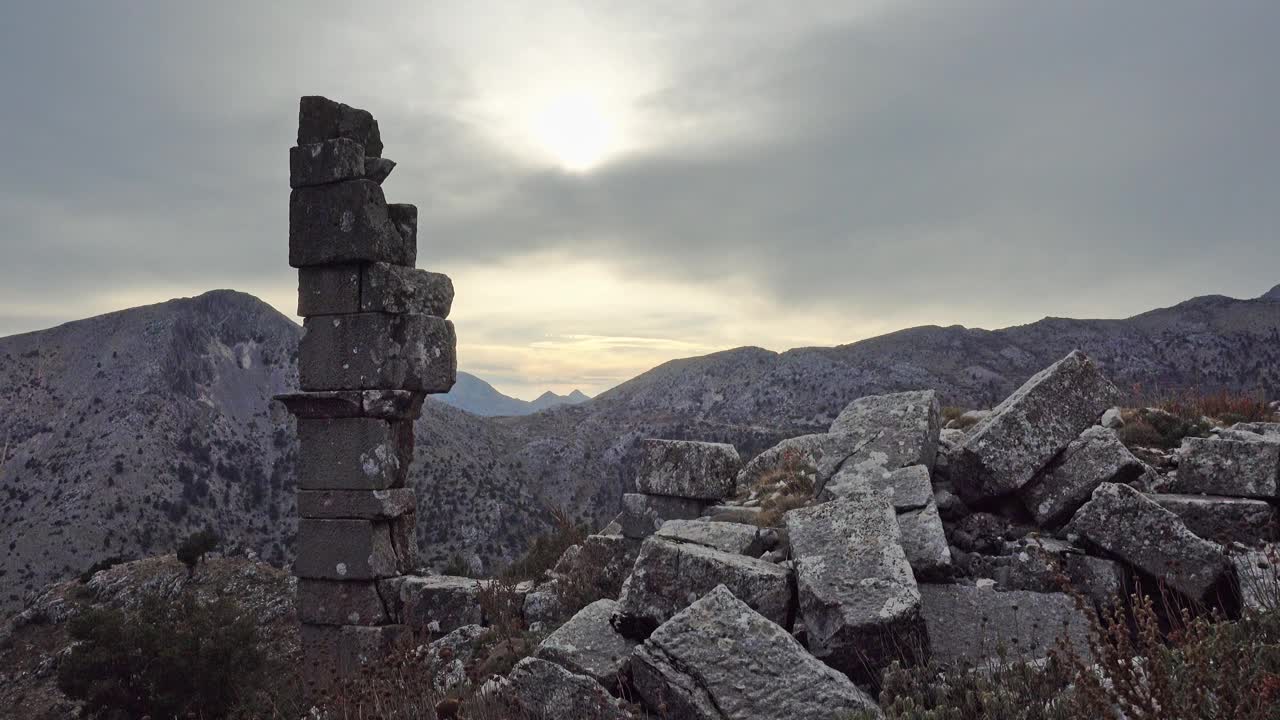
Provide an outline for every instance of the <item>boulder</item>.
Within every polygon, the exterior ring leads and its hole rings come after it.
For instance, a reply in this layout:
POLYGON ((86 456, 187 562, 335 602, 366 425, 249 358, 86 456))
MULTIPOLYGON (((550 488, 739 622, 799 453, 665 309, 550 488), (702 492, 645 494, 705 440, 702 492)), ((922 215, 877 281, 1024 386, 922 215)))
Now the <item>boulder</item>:
POLYGON ((1258 440, 1187 438, 1183 440, 1180 450, 1177 476, 1169 489, 1178 493, 1197 493, 1276 500, 1280 498, 1280 442, 1265 442, 1260 434, 1258 440))
POLYGON ((659 627, 632 655, 631 669, 637 695, 652 709, 673 720, 837 720, 863 711, 880 718, 876 703, 846 677, 816 660, 788 632, 741 601, 726 587, 719 586, 659 627))
POLYGON ((401 556, 393 540, 392 523, 349 519, 319 520, 321 519, 299 519, 296 544, 297 554, 292 573, 300 578, 356 581, 391 577, 412 570, 412 558, 401 556))
POLYGON ((359 391, 326 391, 277 395, 274 399, 280 401, 290 413, 299 418, 310 419, 322 419, 364 417, 386 420, 415 420, 420 416, 422 404, 425 398, 423 393, 401 390, 380 389, 359 391))
POLYGON ((949 575, 952 562, 952 558, 942 521, 936 506, 931 499, 925 506, 914 509, 898 510, 896 514, 901 536, 901 545, 915 577, 919 579, 941 579, 949 575))
POLYGON ((417 261, 416 236, 406 237, 402 229, 393 221, 381 187, 371 180, 358 179, 334 184, 298 188, 291 192, 289 210, 289 264, 294 267, 370 262, 382 262, 411 266, 417 261))
POLYGON ((643 455, 636 483, 637 490, 641 493, 713 501, 733 496, 736 491, 736 476, 741 468, 741 461, 735 448, 730 444, 674 440, 649 439, 642 442, 643 455))
POLYGON ((366 157, 380 157, 383 149, 378 123, 368 111, 356 108, 319 96, 303 96, 300 101, 297 143, 303 145, 339 138, 346 138, 362 145, 366 157))
POLYGON ((807 628, 809 651, 832 667, 852 676, 882 667, 905 654, 908 658, 921 641, 920 595, 902 544, 898 521, 886 495, 866 491, 862 494, 788 512, 784 516, 796 569, 800 618, 807 628))
POLYGON ((655 534, 660 537, 679 542, 691 543, 720 550, 724 552, 759 557, 765 550, 759 528, 754 526, 740 523, 703 520, 677 520, 665 521, 655 534))
POLYGON ((1120 400, 1120 393, 1082 352, 1074 351, 1068 356, 1039 372, 995 408, 991 414, 971 429, 957 452, 951 456, 951 477, 962 499, 970 503, 1011 493, 1023 487, 1056 455, 1099 419, 1101 414, 1120 400))
POLYGON ((692 519, 700 517, 706 504, 704 501, 683 498, 649 495, 638 493, 624 493, 622 500, 622 512, 618 518, 622 534, 627 538, 642 539, 651 535, 667 521, 675 519, 692 519))
POLYGON ((1254 499, 1196 495, 1168 494, 1153 494, 1147 496, 1162 507, 1175 513, 1191 532, 1202 538, 1224 544, 1238 542, 1247 545, 1257 545, 1277 538, 1276 509, 1266 502, 1254 499))
POLYGON ((290 188, 319 185, 362 178, 365 173, 364 147, 356 142, 346 138, 338 138, 294 147, 290 149, 290 188))
POLYGON ((375 583, 370 581, 336 581, 299 578, 297 586, 296 606, 299 619, 303 624, 335 625, 382 625, 387 623, 388 617, 375 583))
POLYGON ((380 582, 380 590, 392 618, 397 622, 437 634, 444 634, 466 625, 481 624, 484 620, 480 602, 481 582, 472 578, 449 576, 415 576, 389 578, 380 582))
POLYGON ((551 634, 537 647, 536 656, 560 665, 576 674, 588 676, 615 692, 621 688, 631 653, 637 643, 619 634, 611 624, 611 617, 617 609, 617 601, 602 599, 589 604, 551 634))
POLYGON ((391 520, 416 512, 417 504, 415 492, 411 487, 383 490, 298 490, 296 494, 298 513, 301 518, 334 519, 391 520))
POLYGON ((1104 482, 1127 483, 1141 476, 1147 468, 1123 444, 1114 430, 1093 425, 1067 446, 1059 456, 1017 492, 1019 496, 1040 526, 1058 526, 1070 519, 1071 515, 1091 497, 1093 491, 1104 482))
POLYGON ((1102 427, 1113 429, 1118 429, 1124 426, 1125 422, 1123 418, 1121 409, 1118 407, 1113 407, 1104 412, 1099 422, 1102 427))
POLYGON ((791 610, 791 589, 788 570, 774 563, 691 544, 678 543, 655 536, 644 541, 631 574, 623 584, 614 621, 615 627, 629 637, 643 637, 694 601, 719 585, 724 585, 756 611, 778 624, 787 626, 791 610))
POLYGON ((413 454, 413 421, 386 421, 374 418, 299 419, 296 424, 299 443, 298 468, 298 487, 307 490, 384 490, 403 486, 413 454))
POLYGON ((1227 560, 1220 546, 1194 535, 1175 514, 1128 486, 1108 483, 1095 490, 1091 500, 1076 513, 1067 528, 1069 534, 1077 536, 1087 544, 1118 558, 1153 577, 1166 581, 1170 587, 1194 599, 1206 599, 1224 577, 1227 569, 1227 560))
POLYGON ((452 322, 435 316, 411 314, 358 313, 349 315, 313 317, 304 319, 304 333, 299 344, 299 385, 306 391, 375 389, 389 388, 434 393, 447 392, 456 380, 456 336, 452 322))
POLYGON ((592 678, 574 673, 555 663, 536 657, 526 657, 518 662, 507 677, 482 693, 502 704, 505 714, 500 717, 539 718, 554 718, 577 717, 604 720, 632 720, 622 701, 611 696, 606 689, 592 678))
POLYGON ((364 266, 360 289, 359 312, 415 313, 443 318, 448 317, 454 296, 454 289, 451 279, 445 274, 385 263, 372 263, 364 266))
POLYGON ((1088 654, 1088 619, 1076 606, 1071 597, 1063 593, 1044 593, 1021 591, 998 592, 993 587, 923 584, 919 587, 925 622, 928 628, 929 656, 932 661, 942 664, 963 663, 972 666, 990 666, 1012 661, 1031 661, 1043 659, 1055 648, 1058 638, 1065 635, 1074 649, 1083 654, 1088 654))

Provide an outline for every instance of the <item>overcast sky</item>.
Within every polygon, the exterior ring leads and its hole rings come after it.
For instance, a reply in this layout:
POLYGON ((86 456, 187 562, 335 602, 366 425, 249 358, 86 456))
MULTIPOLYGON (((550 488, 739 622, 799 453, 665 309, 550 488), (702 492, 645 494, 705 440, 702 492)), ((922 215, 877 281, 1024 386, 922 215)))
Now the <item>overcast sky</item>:
POLYGON ((34 1, 5 3, 0 41, 0 335, 27 331, 106 311, 227 287, 251 292, 292 316, 296 276, 287 265, 287 149, 294 141, 298 95, 323 94, 373 111, 397 169, 385 185, 389 200, 420 208, 419 267, 450 273, 455 281, 460 366, 521 397, 580 387, 592 395, 667 359, 749 344, 775 349, 846 342, 920 323, 999 327, 1057 316, 1122 317, 1205 293, 1253 297, 1280 282, 1280 3, 1272 0, 765 2, 231 2, 34 1))

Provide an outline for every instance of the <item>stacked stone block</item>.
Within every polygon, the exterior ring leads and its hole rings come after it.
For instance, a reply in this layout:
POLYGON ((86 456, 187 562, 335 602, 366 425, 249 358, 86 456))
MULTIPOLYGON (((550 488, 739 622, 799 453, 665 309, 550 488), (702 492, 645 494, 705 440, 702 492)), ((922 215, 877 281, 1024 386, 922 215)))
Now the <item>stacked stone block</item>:
POLYGON ((387 204, 381 185, 396 164, 385 158, 377 121, 367 112, 314 95, 300 100, 298 146, 290 150, 290 264, 299 270, 299 315, 305 319, 298 360, 300 392, 278 398, 297 419, 299 458, 297 501, 300 517, 294 571, 299 578, 297 604, 309 692, 317 699, 341 680, 357 674, 364 665, 396 650, 409 639, 409 627, 394 622, 398 615, 387 591, 416 568, 416 498, 406 482, 413 454, 413 428, 426 394, 448 392, 456 377, 456 338, 448 316, 454 292, 448 276, 415 269, 417 212, 415 206, 387 204))
POLYGON ((642 443, 642 457, 636 483, 637 492, 624 494, 619 522, 624 537, 642 539, 654 534, 666 520, 686 520, 700 517, 708 506, 736 495, 737 476, 743 465, 736 449, 729 444, 675 440, 646 439, 642 443))

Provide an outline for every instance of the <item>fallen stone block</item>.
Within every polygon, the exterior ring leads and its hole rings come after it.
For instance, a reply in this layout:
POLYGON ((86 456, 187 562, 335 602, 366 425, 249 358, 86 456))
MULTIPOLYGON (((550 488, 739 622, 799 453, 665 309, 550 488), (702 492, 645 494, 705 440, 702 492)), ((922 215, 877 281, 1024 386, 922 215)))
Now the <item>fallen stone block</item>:
POLYGON ((880 717, 876 703, 846 677, 814 658, 785 630, 737 598, 727 587, 719 586, 659 627, 632 655, 631 670, 636 692, 649 708, 662 708, 663 717, 696 720, 837 720, 861 711, 880 717))
POLYGON ((823 493, 823 499, 833 499, 854 495, 867 491, 881 492, 889 497, 890 501, 898 512, 923 508, 933 500, 933 490, 929 469, 923 465, 914 465, 886 472, 876 469, 869 472, 856 466, 843 468, 831 479, 823 493))
POLYGON ((1142 476, 1146 466, 1125 447, 1114 430, 1099 426, 1094 426, 1087 429, 1042 471, 1017 492, 1040 526, 1056 526, 1066 522, 1079 507, 1089 500, 1094 490, 1104 482, 1127 483, 1142 476))
POLYGON ((346 138, 362 145, 366 157, 380 157, 383 149, 378 123, 368 111, 356 108, 319 96, 303 96, 300 101, 297 143, 303 145, 339 138, 346 138))
POLYGON ((308 391, 376 389, 389 388, 434 393, 447 392, 456 380, 456 336, 452 322, 435 316, 415 314, 360 313, 349 315, 308 318, 304 321, 304 333, 299 345, 298 371, 301 389, 308 391))
POLYGON ((300 419, 296 422, 299 442, 298 488, 310 490, 382 490, 403 486, 413 454, 413 425, 411 421, 388 421, 372 418, 300 419))
POLYGON ((681 519, 694 519, 701 515, 706 503, 700 500, 633 493, 624 493, 622 500, 622 511, 618 519, 625 537, 636 539, 643 539, 653 534, 666 520, 681 519))
POLYGON ((791 590, 788 570, 774 563, 691 544, 682 544, 654 536, 644 541, 631 574, 623 584, 614 621, 615 627, 627 637, 642 638, 695 600, 719 585, 724 585, 755 610, 779 625, 788 625, 791 608, 791 590))
POLYGON ((929 469, 934 465, 941 425, 940 406, 935 390, 920 390, 862 397, 853 401, 843 410, 827 431, 833 435, 849 434, 869 439, 870 443, 862 452, 861 461, 873 462, 889 470, 893 470, 912 465, 922 465, 929 469))
POLYGON ((1220 546, 1194 535, 1175 514, 1128 486, 1108 483, 1096 488, 1090 501, 1077 512, 1067 527, 1068 533, 1158 579, 1166 581, 1169 586, 1193 599, 1205 599, 1223 578, 1227 568, 1227 560, 1220 546))
POLYGON ((410 563, 399 557, 392 536, 391 522, 378 522, 348 519, 321 520, 304 518, 299 521, 296 548, 297 556, 293 566, 294 574, 300 578, 355 581, 392 577, 412 570, 410 563))
POLYGON ((525 622, 531 628, 538 626, 556 623, 564 619, 570 610, 566 608, 561 596, 560 579, 553 579, 538 585, 526 593, 522 605, 522 610, 525 622))
POLYGON ((479 648, 483 645, 487 630, 479 625, 467 625, 456 629, 433 641, 427 647, 427 655, 431 660, 434 669, 432 673, 432 685, 438 694, 447 695, 452 691, 464 688, 472 684, 465 669, 474 662, 479 648))
POLYGON ((993 412, 969 431, 958 451, 951 456, 951 477, 962 499, 969 503, 1012 493, 1025 485, 1061 451, 1097 421, 1101 414, 1120 400, 1120 393, 1082 352, 1074 352, 1038 373, 996 407, 993 412))
POLYGON ((1152 494, 1147 496, 1162 507, 1175 513, 1192 533, 1202 538, 1224 544, 1238 542, 1247 545, 1258 545, 1277 538, 1277 521, 1276 510, 1265 501, 1253 499, 1202 495, 1152 494))
POLYGON ((735 448, 730 444, 674 440, 649 439, 642 442, 643 455, 636 483, 639 493, 712 501, 730 497, 736 493, 736 476, 741 467, 741 461, 735 448))
POLYGON ((368 417, 386 420, 415 420, 420 416, 425 394, 406 390, 366 390, 362 391, 325 391, 279 395, 274 398, 281 402, 289 412, 299 418, 318 419, 368 417))
POLYGON ((1265 499, 1280 499, 1280 442, 1195 438, 1185 438, 1180 449, 1177 475, 1169 490, 1179 493, 1196 493, 1265 499))
POLYGON ((390 615, 395 621, 411 627, 425 629, 434 634, 444 634, 466 625, 481 624, 484 620, 480 602, 481 581, 463 577, 431 575, 427 576, 403 576, 383 580, 380 584, 380 591, 390 615))
POLYGON ((1246 612, 1256 613, 1273 612, 1280 607, 1280 545, 1269 545, 1263 548, 1247 550, 1233 554, 1231 558, 1239 592, 1241 608, 1246 612))
POLYGON ((416 512, 417 506, 416 494, 410 487, 384 490, 297 490, 298 515, 303 518, 326 519, 392 520, 416 512))
POLYGON ((1000 665, 1010 661, 1032 661, 1045 658, 1055 647, 1059 637, 1068 637, 1075 651, 1088 654, 1088 620, 1068 595, 1061 593, 1042 593, 1022 591, 999 592, 994 589, 962 585, 941 585, 921 584, 919 588, 929 641, 929 658, 940 664, 962 663, 980 667, 1000 665))
POLYGON ((448 316, 454 296, 454 289, 451 279, 444 274, 384 263, 373 263, 363 267, 363 278, 361 282, 360 312, 407 313, 416 313, 444 318, 448 316))
POLYGON ((999 590, 1022 590, 1040 593, 1064 592, 1063 581, 1087 597, 1099 608, 1107 607, 1116 599, 1129 596, 1123 569, 1117 562, 1082 554, 1066 543, 1049 538, 1036 538, 1010 543, 1010 553, 1002 555, 986 555, 966 552, 958 568, 974 578, 986 578, 996 581, 999 590))
POLYGON ((590 677, 613 692, 617 692, 623 686, 631 653, 638 642, 626 638, 616 631, 611 623, 611 617, 617 609, 617 601, 602 599, 587 605, 541 643, 536 652, 537 657, 556 663, 576 674, 590 677))
POLYGON ((361 269, 359 265, 329 265, 299 268, 298 274, 299 280, 298 315, 304 317, 347 314, 360 312, 361 269))
POLYGON ((313 143, 296 146, 290 149, 290 188, 322 185, 337 182, 362 178, 365 173, 364 146, 345 137, 313 143))
POLYGON ((296 604, 299 620, 305 624, 330 625, 382 625, 387 623, 388 617, 375 583, 371 581, 335 581, 298 578, 296 604))
POLYGON ((577 717, 604 720, 631 720, 632 716, 621 701, 611 695, 600 683, 589 677, 573 673, 558 664, 536 657, 528 657, 518 662, 506 678, 482 691, 482 695, 493 698, 503 705, 504 717, 539 718, 556 718, 577 717))
POLYGON ((343 683, 353 681, 368 668, 381 666, 400 654, 407 652, 412 643, 412 634, 407 627, 399 625, 365 626, 335 626, 302 624, 300 633, 301 661, 299 676, 303 681, 307 705, 321 705, 326 697, 330 698, 342 688, 343 683))
POLYGON ((916 579, 943 579, 950 574, 952 559, 944 528, 936 506, 931 499, 923 508, 896 511, 901 537, 901 545, 916 579))
POLYGON ((765 551, 759 528, 741 523, 711 521, 698 519, 694 520, 677 520, 665 521, 655 534, 660 537, 679 542, 691 543, 719 550, 724 552, 757 557, 765 551))
POLYGON ((875 492, 867 492, 812 507, 789 511, 784 516, 796 570, 800 617, 807 629, 810 652, 831 666, 851 676, 864 676, 898 658, 909 657, 922 643, 923 624, 920 618, 920 597, 909 561, 903 549, 898 521, 886 495, 875 492))
POLYGON ((401 211, 399 224, 393 220, 381 188, 376 182, 361 179, 320 186, 298 188, 291 192, 289 222, 289 264, 294 267, 369 262, 384 262, 413 267, 416 261, 416 216, 413 236, 406 237, 400 225, 408 222, 401 211))

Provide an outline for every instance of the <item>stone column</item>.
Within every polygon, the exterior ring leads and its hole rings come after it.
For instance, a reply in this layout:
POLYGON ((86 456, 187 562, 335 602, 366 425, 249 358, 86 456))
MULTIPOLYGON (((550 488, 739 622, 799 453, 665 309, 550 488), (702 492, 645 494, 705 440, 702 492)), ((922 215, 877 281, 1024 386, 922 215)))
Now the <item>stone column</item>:
POLYGON ((308 700, 319 701, 343 679, 407 643, 409 628, 396 622, 379 590, 379 582, 411 573, 416 567, 416 496, 406 482, 413 453, 413 424, 427 394, 448 392, 456 377, 456 341, 453 325, 447 319, 454 291, 448 276, 415 269, 417 211, 415 205, 387 204, 380 185, 396 164, 384 158, 378 124, 370 113, 317 96, 301 98, 297 146, 290 150, 289 263, 299 270, 299 314, 305 318, 298 360, 301 392, 278 397, 296 418, 299 443, 297 502, 300 517, 296 545, 297 600, 308 700))

